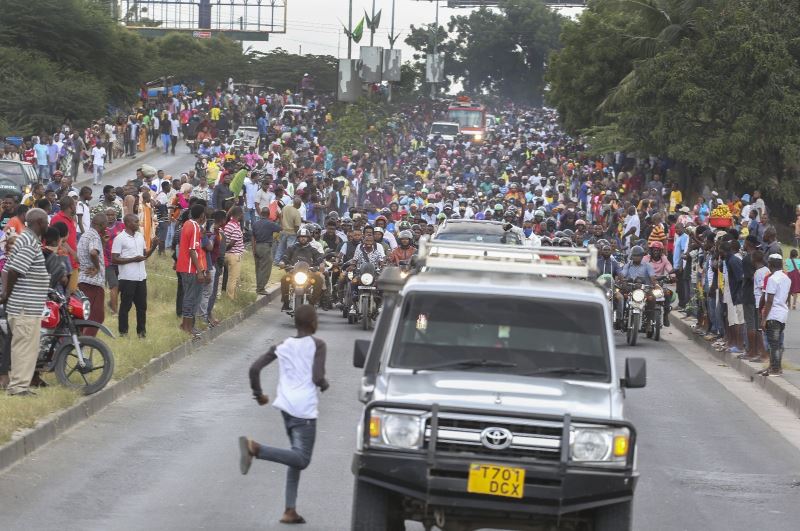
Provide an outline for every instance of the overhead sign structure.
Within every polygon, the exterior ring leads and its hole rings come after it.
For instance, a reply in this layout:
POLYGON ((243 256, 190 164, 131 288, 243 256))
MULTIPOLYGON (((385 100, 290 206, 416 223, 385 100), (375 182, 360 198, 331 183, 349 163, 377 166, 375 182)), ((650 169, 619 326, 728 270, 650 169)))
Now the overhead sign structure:
POLYGON ((439 52, 438 54, 434 54, 430 53, 426 54, 426 82, 431 83, 441 83, 445 81, 444 68, 444 53, 439 52))
POLYGON ((344 102, 357 102, 361 95, 362 81, 360 77, 360 60, 356 59, 339 59, 338 78, 338 100, 344 102))
POLYGON ((382 76, 384 81, 395 82, 399 82, 401 79, 401 50, 397 49, 383 49, 382 76))
POLYGON ((363 82, 368 83, 380 83, 382 78, 383 48, 372 46, 360 46, 361 65, 360 76, 363 82))

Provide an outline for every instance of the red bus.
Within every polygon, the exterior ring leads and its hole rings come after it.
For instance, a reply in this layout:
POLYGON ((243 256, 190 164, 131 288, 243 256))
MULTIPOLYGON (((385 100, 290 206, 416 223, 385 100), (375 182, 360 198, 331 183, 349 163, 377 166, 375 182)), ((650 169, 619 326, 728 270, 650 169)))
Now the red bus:
POLYGON ((471 101, 468 97, 460 96, 448 107, 448 119, 452 122, 457 122, 460 126, 460 134, 470 137, 473 142, 481 142, 485 136, 486 128, 486 109, 484 105, 471 101))

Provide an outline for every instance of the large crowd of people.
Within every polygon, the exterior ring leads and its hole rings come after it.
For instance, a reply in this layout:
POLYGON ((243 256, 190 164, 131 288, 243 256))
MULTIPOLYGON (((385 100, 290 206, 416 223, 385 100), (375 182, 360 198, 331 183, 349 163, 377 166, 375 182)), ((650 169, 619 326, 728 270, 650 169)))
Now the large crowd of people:
MULTIPOLYGON (((119 333, 128 334, 128 312, 136 307, 136 334, 146 338, 146 261, 153 253, 172 254, 178 278, 176 311, 182 332, 196 336, 201 325, 215 327, 214 304, 221 290, 235 301, 246 247, 254 252, 257 292, 264 295, 274 265, 290 266, 300 257, 319 265, 326 256, 339 263, 399 264, 412 258, 417 241, 448 219, 500 220, 528 246, 599 247, 603 271, 623 279, 637 275, 653 282, 666 275, 675 286, 677 310, 698 318, 698 330, 719 349, 727 349, 748 359, 769 361, 765 374, 780 374, 783 331, 788 318, 790 294, 800 293, 800 270, 795 251, 785 260, 767 206, 757 189, 738 194, 708 188, 690 191, 668 160, 615 153, 592 157, 581 142, 561 132, 553 110, 499 107, 480 142, 462 135, 449 142, 429 133, 432 122, 446 119, 447 107, 431 102, 402 106, 377 139, 345 153, 331 152, 331 101, 312 92, 272 94, 228 86, 213 91, 171 94, 124 118, 94 123, 83 136, 65 131, 5 154, 35 160, 43 181, 24 197, 5 196, 0 205, 0 262, 12 271, 32 239, 41 243, 35 253, 47 253, 52 288, 66 291, 81 289, 93 302, 91 319, 102 323, 106 308, 119 313, 119 333), (74 134, 84 143, 81 152, 111 146, 100 159, 135 155, 143 139, 170 153, 182 138, 197 155, 197 163, 177 177, 143 164, 124 187, 73 188, 75 157, 67 158, 71 171, 53 170, 50 144, 62 142, 61 154, 74 134), (232 133, 244 122, 254 123, 259 138, 246 141, 232 133), (47 232, 30 237, 30 220, 50 216, 47 232), (14 242, 27 233, 26 246, 17 248, 14 242), (91 206, 92 194, 102 192, 98 204, 91 206), (40 151, 48 165, 39 164, 40 151)), ((29 391, 19 376, 14 391, 29 391)), ((2 301, 13 296, 4 280, 2 301)), ((321 303, 320 281, 311 301, 321 303)), ((102 185, 102 172, 93 171, 95 185, 102 185)), ((283 282, 283 305, 287 308, 287 284, 283 282)), ((9 369, 0 365, 0 384, 9 369)), ((56 168, 66 159, 55 159, 56 168)))

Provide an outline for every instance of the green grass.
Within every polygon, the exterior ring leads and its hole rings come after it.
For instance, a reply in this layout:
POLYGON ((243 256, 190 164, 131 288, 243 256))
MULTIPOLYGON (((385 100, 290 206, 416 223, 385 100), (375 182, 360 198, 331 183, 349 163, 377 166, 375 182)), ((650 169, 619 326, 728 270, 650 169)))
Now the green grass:
MULTIPOLYGON (((113 380, 120 380, 147 364, 151 360, 173 349, 188 339, 187 335, 178 329, 180 321, 175 312, 175 302, 177 278, 172 268, 173 262, 169 256, 160 257, 154 254, 147 262, 148 288, 147 337, 140 340, 135 333, 135 309, 130 310, 129 325, 131 332, 128 337, 110 338, 101 333, 98 337, 108 344, 114 354, 116 365, 113 380)), ((33 427, 41 419, 49 414, 74 404, 81 397, 77 392, 58 386, 53 376, 49 374, 44 376, 50 387, 38 390, 35 397, 13 398, 0 391, 0 444, 7 442, 17 430, 33 427)), ((255 270, 252 255, 248 250, 243 259, 240 287, 235 301, 231 301, 224 292, 219 292, 214 309, 215 317, 220 320, 225 319, 256 300, 255 285, 255 270)), ((105 324, 116 336, 118 328, 117 317, 106 308, 105 324)), ((274 269, 269 284, 279 282, 280 270, 274 269)))

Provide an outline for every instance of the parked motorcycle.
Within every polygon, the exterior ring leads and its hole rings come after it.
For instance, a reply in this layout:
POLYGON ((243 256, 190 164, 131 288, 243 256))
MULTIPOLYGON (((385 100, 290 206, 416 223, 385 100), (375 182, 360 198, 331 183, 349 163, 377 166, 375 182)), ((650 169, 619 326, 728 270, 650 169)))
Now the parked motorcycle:
MULTIPOLYGON (((41 322, 40 347, 36 368, 39 372, 54 372, 59 384, 80 391, 87 396, 103 389, 112 378, 115 364, 113 353, 105 343, 95 337, 79 335, 84 329, 94 328, 113 338, 111 331, 102 324, 87 320, 91 307, 88 299, 82 292, 77 291, 67 298, 53 290, 49 290, 41 322)), ((4 348, 10 348, 12 336, 4 307, 0 311, 0 339, 4 348)))

